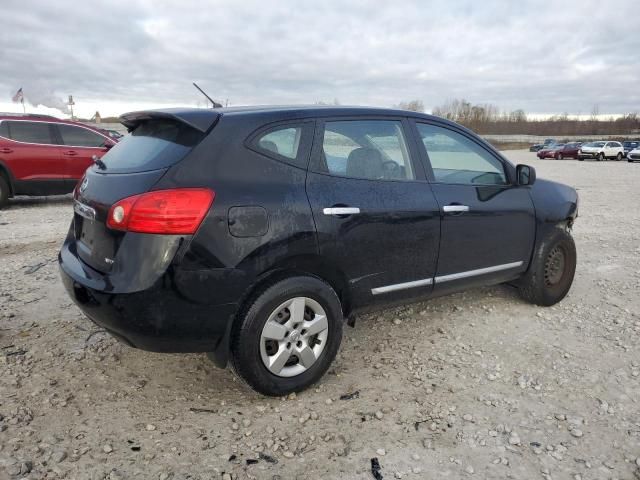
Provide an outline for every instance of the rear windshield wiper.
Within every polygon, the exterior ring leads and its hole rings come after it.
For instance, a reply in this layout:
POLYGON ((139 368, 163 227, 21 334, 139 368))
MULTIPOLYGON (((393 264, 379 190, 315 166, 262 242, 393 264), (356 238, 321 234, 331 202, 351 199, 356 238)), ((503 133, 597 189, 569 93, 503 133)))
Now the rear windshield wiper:
POLYGON ((94 164, 101 170, 106 170, 107 168, 106 164, 96 155, 93 155, 92 159, 94 164))

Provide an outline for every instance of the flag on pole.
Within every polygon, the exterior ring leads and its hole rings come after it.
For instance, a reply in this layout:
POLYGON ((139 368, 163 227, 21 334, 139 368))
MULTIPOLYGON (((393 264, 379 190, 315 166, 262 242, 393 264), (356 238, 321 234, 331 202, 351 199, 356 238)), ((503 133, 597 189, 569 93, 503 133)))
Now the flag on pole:
POLYGON ((21 102, 19 103, 24 103, 24 96, 22 87, 21 87, 12 98, 12 101, 16 103, 21 102))

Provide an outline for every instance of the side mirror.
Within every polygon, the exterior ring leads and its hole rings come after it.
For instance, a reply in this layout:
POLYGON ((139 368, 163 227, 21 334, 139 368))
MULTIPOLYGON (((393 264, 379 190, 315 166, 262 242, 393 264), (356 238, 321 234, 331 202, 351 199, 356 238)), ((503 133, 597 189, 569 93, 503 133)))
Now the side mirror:
POLYGON ((534 167, 522 164, 518 164, 516 168, 516 177, 518 185, 533 185, 536 180, 536 172, 534 167))

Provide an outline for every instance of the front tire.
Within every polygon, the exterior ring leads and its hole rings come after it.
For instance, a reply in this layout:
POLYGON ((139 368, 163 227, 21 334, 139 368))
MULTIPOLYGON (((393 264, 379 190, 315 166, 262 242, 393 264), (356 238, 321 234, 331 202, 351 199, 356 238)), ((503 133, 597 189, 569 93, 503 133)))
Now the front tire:
POLYGON ((342 339, 343 314, 340 301, 332 288, 319 278, 308 276, 295 276, 270 284, 251 299, 241 313, 233 330, 231 340, 231 366, 235 373, 257 392, 271 396, 280 396, 306 389, 322 377, 336 356, 342 339))
POLYGON ((0 176, 0 208, 4 208, 8 203, 9 193, 9 185, 5 178, 1 175, 0 176))
POLYGON ((528 271, 519 283, 519 290, 522 297, 531 303, 542 306, 550 306, 556 304, 564 298, 570 289, 574 278, 577 260, 577 254, 574 241, 569 232, 563 229, 556 228, 545 238, 537 248, 528 271))
POLYGON ((560 152, 557 156, 557 160, 563 160, 563 154, 561 153, 560 152))
POLYGON ((599 162, 600 161, 604 161, 605 160, 605 156, 603 152, 599 153, 597 158, 599 162))

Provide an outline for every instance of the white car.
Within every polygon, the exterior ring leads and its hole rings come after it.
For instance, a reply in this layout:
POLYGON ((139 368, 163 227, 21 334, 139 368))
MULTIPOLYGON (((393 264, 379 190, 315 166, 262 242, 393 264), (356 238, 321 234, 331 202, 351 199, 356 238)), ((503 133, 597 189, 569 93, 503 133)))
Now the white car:
POLYGON ((620 142, 614 141, 597 141, 583 144, 578 152, 578 160, 582 161, 586 158, 593 158, 599 161, 610 159, 622 160, 624 156, 624 147, 620 142))
POLYGON ((640 161, 640 147, 634 149, 627 153, 627 161, 631 163, 636 161, 640 161))

